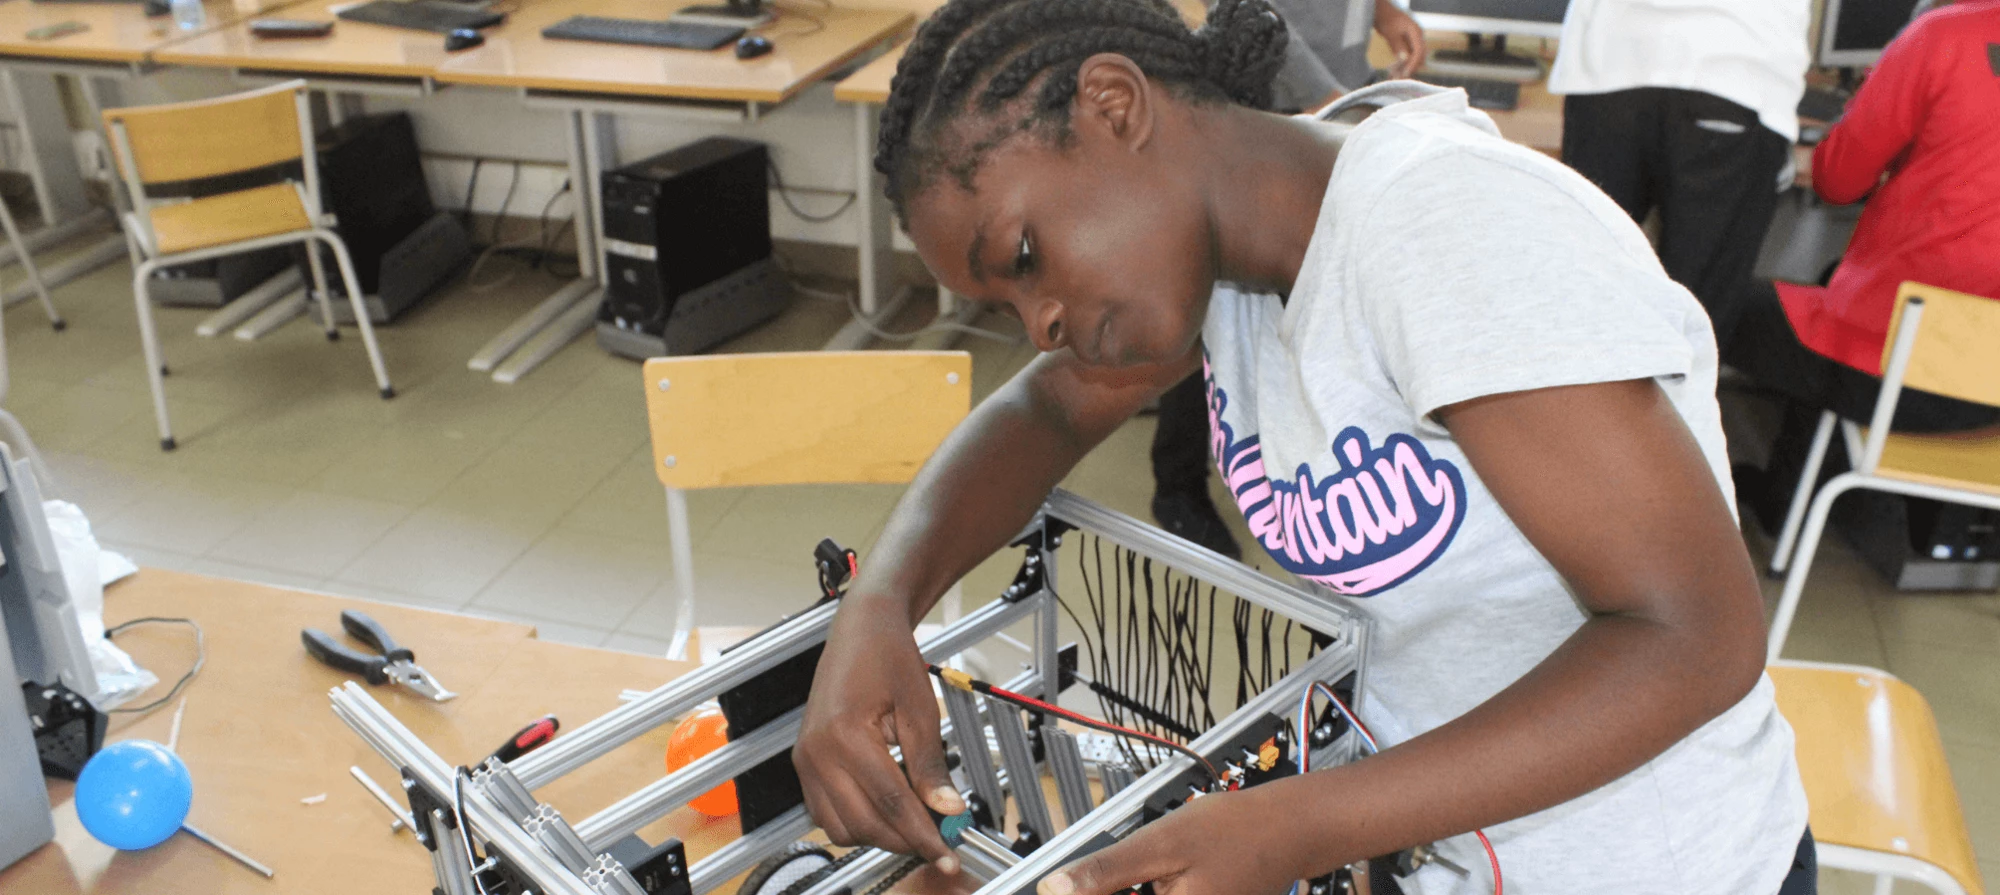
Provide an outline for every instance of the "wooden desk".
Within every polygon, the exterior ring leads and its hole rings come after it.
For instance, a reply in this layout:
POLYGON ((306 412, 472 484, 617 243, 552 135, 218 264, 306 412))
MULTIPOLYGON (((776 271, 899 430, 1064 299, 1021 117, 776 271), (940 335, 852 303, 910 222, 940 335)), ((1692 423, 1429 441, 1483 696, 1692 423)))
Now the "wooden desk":
POLYGON ((855 71, 836 85, 834 94, 837 101, 873 105, 886 104, 894 74, 908 42, 899 44, 868 64, 855 71))
MULTIPOLYGON (((58 839, 0 874, 0 892, 48 895, 127 892, 292 893, 422 892, 434 885, 427 853, 406 834, 390 834, 390 816, 347 774, 357 764, 391 788, 397 774, 331 713, 326 692, 347 678, 304 655, 298 631, 308 625, 337 633, 341 608, 364 608, 416 652, 424 666, 462 695, 448 703, 435 703, 393 687, 372 688, 375 697, 447 759, 475 762, 530 719, 552 711, 572 728, 615 707, 621 688, 651 688, 694 666, 682 662, 539 642, 527 626, 149 569, 107 591, 107 614, 112 622, 148 615, 195 618, 205 629, 208 664, 189 688, 179 748, 196 784, 190 822, 272 867, 278 875, 267 881, 184 834, 145 852, 118 853, 90 839, 76 820, 68 783, 51 783, 58 839), (323 793, 326 801, 306 806, 300 800, 323 793)), ((666 730, 651 733, 537 792, 576 822, 662 775, 666 730)), ((168 686, 194 657, 187 630, 163 624, 133 629, 118 641, 168 686)), ((649 842, 679 835, 693 859, 737 837, 735 820, 708 821, 685 808, 642 831, 649 842)), ((145 718, 114 724, 108 741, 132 738, 167 740, 172 705, 145 718)))
POLYGON ((333 33, 324 38, 271 40, 253 37, 246 24, 222 28, 159 48, 150 58, 159 64, 232 68, 266 72, 413 79, 536 90, 646 96, 658 98, 780 103, 909 24, 908 12, 842 8, 811 12, 825 24, 815 32, 807 19, 785 14, 765 30, 775 45, 772 53, 754 60, 737 60, 730 46, 707 52, 543 39, 543 28, 575 15, 658 19, 684 4, 647 0, 528 0, 515 9, 504 24, 484 30, 488 40, 480 47, 456 53, 444 51, 442 34, 337 19, 334 10, 355 0, 310 0, 288 10, 287 18, 336 21, 333 33))
MULTIPOLYGON (((141 2, 36 2, 16 0, 0 3, 0 55, 53 60, 74 60, 131 64, 142 63, 150 52, 164 44, 187 39, 190 35, 178 30, 170 16, 146 17, 141 2), (72 21, 84 23, 88 30, 46 40, 30 40, 26 35, 30 30, 72 21)), ((206 0, 207 29, 214 30, 293 3, 298 0, 206 0)))
MULTIPOLYGON (((155 48, 149 60, 157 64, 240 69, 291 74, 309 74, 423 80, 447 59, 442 34, 341 20, 330 35, 322 38, 265 39, 253 36, 246 21, 236 23, 155 48)), ((315 21, 335 21, 332 7, 350 5, 357 0, 307 0, 287 8, 285 18, 315 21)))
POLYGON ((711 51, 672 50, 542 38, 542 29, 576 15, 657 19, 686 4, 672 0, 536 0, 513 14, 505 25, 490 31, 483 47, 454 55, 439 66, 435 76, 440 82, 521 88, 527 90, 652 96, 666 98, 773 104, 782 102, 909 26, 914 18, 906 11, 844 7, 781 12, 776 20, 759 31, 774 43, 772 53, 750 60, 737 60, 730 45, 711 51))

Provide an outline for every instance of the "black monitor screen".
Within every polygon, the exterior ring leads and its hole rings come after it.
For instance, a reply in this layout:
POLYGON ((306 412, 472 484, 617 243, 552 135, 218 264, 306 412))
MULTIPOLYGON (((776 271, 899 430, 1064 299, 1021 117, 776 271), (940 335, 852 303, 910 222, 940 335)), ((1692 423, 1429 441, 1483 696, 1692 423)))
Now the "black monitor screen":
POLYGON ((1879 50, 1885 47, 1909 21, 1918 0, 1844 0, 1836 5, 1829 2, 1827 14, 1836 17, 1833 22, 1833 50, 1879 50))
MULTIPOLYGON (((1409 7, 1412 12, 1456 15, 1474 17, 1561 24, 1569 0, 1411 0, 1409 7)), ((1865 3, 1869 0, 1853 0, 1858 3, 1865 3)))

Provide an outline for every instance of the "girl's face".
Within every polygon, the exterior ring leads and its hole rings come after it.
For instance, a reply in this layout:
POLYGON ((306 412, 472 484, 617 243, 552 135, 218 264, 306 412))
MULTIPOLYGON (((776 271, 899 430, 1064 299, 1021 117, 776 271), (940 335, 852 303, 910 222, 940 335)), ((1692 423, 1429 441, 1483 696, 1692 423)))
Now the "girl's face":
POLYGON ((1155 92, 1118 117, 1078 113, 1073 122, 1074 139, 1061 149, 1025 133, 990 151, 968 190, 950 176, 938 176, 907 204, 909 233, 924 261, 945 287, 971 299, 1008 306, 1020 317, 1032 342, 1043 352, 1069 347, 1086 364, 1115 366, 1176 361, 1193 349, 1216 277, 1213 244, 1196 171, 1176 167, 1151 134, 1151 116, 1172 101, 1155 92))

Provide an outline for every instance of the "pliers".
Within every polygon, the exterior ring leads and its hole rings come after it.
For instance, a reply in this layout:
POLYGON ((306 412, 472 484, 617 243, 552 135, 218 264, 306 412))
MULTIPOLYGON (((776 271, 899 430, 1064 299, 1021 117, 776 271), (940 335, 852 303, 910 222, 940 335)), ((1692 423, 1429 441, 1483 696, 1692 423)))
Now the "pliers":
POLYGON ((335 669, 360 675, 370 684, 377 685, 392 682, 438 702, 450 700, 458 695, 446 689, 427 671, 415 663, 412 651, 397 644, 384 627, 365 613, 354 610, 343 610, 340 617, 342 627, 347 634, 373 648, 378 654, 367 654, 348 648, 323 631, 310 628, 302 630, 302 641, 308 653, 321 662, 335 669))

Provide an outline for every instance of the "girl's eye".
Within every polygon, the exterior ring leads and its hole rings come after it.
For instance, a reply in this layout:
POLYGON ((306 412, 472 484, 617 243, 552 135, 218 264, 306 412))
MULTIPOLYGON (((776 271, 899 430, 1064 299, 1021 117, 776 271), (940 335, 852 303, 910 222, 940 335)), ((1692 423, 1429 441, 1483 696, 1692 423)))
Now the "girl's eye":
POLYGON ((1034 269, 1035 260, 1031 243, 1028 236, 1024 233, 1021 238, 1013 264, 1013 276, 1018 277, 1025 276, 1034 269))

